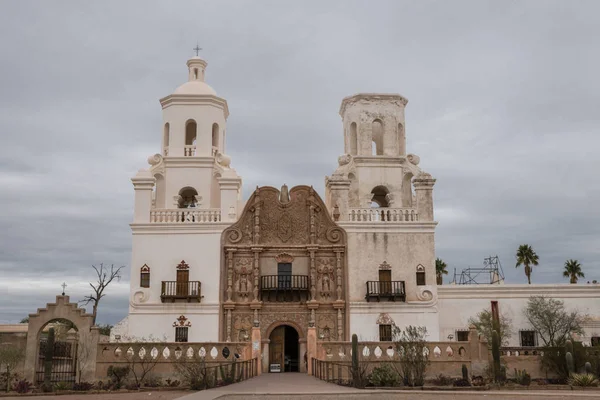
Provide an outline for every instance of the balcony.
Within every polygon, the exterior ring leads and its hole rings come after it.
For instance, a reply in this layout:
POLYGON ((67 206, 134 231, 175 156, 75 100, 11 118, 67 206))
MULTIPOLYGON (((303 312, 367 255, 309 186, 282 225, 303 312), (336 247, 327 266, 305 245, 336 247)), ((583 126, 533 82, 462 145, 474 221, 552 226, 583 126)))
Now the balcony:
POLYGON ((263 275, 260 280, 261 298, 262 300, 271 301, 277 301, 290 302, 307 300, 309 288, 309 277, 305 275, 263 275))
POLYGON ((150 223, 175 223, 179 224, 198 223, 216 223, 221 222, 221 210, 217 209, 181 208, 183 209, 154 209, 150 211, 150 223))
POLYGON ((194 300, 201 302, 201 283, 197 281, 180 282, 174 281, 162 281, 161 292, 161 300, 163 303, 168 301, 175 302, 175 300, 186 300, 190 302, 194 300))
POLYGON ((382 298, 391 301, 397 301, 406 302, 405 281, 366 281, 367 293, 365 297, 367 301, 375 299, 379 302, 382 298))
POLYGON ((367 222, 365 223, 374 222, 418 222, 418 214, 416 209, 412 208, 388 208, 384 207, 382 208, 354 208, 349 210, 348 215, 348 221, 353 222, 367 222))

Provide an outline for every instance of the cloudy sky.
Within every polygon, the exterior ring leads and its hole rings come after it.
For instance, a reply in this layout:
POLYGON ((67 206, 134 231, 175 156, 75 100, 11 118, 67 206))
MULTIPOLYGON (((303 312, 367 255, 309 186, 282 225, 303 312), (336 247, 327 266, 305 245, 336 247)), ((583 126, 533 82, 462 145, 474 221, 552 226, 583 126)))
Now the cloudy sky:
MULTIPOLYGON (((343 150, 342 126, 338 111, 342 97, 359 92, 393 92, 407 96, 406 123, 408 151, 421 156, 421 166, 437 178, 434 195, 438 224, 436 252, 452 270, 481 265, 485 256, 499 254, 508 283, 525 283, 523 268, 515 269, 515 250, 519 244, 530 243, 540 256, 540 266, 533 271, 533 283, 565 282, 561 272, 566 258, 579 259, 589 280, 600 279, 599 157, 600 41, 600 4, 593 1, 252 1, 101 1, 0 1, 0 322, 18 321, 59 294, 63 280, 72 299, 81 299, 88 291, 86 282, 93 278, 92 264, 129 265, 133 191, 130 179, 138 169, 147 167, 146 157, 161 150, 161 110, 158 100, 187 79, 186 61, 198 41, 208 62, 207 80, 229 104, 227 153, 232 156, 232 165, 243 176, 245 199, 256 185, 312 184, 323 194, 325 175, 332 173, 343 150)), ((115 323, 127 314, 128 271, 119 283, 111 286, 100 308, 99 322, 115 323)))

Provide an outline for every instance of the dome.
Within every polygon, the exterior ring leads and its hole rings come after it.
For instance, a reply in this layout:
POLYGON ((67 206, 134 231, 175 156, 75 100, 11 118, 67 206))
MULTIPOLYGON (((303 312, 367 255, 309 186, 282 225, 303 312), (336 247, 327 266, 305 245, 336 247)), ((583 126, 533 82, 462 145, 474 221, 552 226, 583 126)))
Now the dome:
POLYGON ((204 82, 199 80, 192 80, 183 84, 176 89, 173 94, 180 95, 216 95, 216 91, 210 86, 204 82))

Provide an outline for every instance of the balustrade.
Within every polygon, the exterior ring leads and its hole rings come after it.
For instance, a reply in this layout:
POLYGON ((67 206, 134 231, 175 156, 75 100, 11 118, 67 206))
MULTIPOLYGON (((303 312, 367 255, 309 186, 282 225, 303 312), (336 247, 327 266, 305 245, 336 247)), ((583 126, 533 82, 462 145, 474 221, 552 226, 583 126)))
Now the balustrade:
POLYGON ((221 222, 221 209, 209 209, 187 208, 185 209, 155 209, 150 211, 150 223, 216 223, 221 222))
POLYGON ((195 156, 196 154, 196 145, 185 145, 184 148, 184 156, 195 156))
POLYGON ((389 208, 384 207, 380 208, 353 208, 348 211, 348 221, 353 222, 414 222, 418 221, 418 214, 416 209, 412 208, 389 208))
POLYGON ((177 299, 184 299, 189 301, 194 300, 201 301, 201 283, 197 281, 180 282, 174 281, 162 281, 161 290, 161 298, 162 302, 169 300, 173 302, 177 299))
POLYGON ((309 277, 305 275, 265 275, 261 277, 260 282, 261 296, 263 296, 265 300, 271 301, 271 294, 274 294, 275 300, 278 301, 293 301, 296 296, 300 302, 307 295, 309 288, 309 277))
POLYGON ((368 301, 373 298, 379 301, 383 298, 392 301, 406 301, 405 282, 403 281, 366 281, 367 290, 365 298, 368 301))

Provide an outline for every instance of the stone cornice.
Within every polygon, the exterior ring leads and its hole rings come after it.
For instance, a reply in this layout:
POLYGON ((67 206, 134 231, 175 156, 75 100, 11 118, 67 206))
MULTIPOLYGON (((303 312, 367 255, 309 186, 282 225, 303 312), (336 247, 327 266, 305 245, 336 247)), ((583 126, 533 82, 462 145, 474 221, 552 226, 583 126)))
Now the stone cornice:
POLYGON ((205 223, 131 223, 130 225, 133 235, 147 235, 182 234, 220 234, 233 223, 227 222, 222 222, 208 223, 204 222, 205 223))
POLYGON ((354 95, 345 97, 342 101, 339 113, 340 115, 344 114, 348 105, 357 102, 361 100, 367 100, 371 101, 375 100, 387 100, 385 101, 393 100, 397 100, 405 106, 409 101, 404 97, 399 94, 372 93, 360 93, 354 95))
POLYGON ((407 161, 405 156, 353 156, 352 159, 354 163, 357 167, 366 166, 364 167, 379 166, 400 166, 407 161))
POLYGON ((437 287, 439 300, 447 299, 496 298, 500 299, 521 298, 528 298, 532 296, 545 296, 557 298, 595 298, 600 300, 600 285, 596 284, 582 285, 560 284, 506 284, 496 285, 483 284, 479 285, 442 285, 437 287))
POLYGON ((220 309, 220 303, 159 303, 161 302, 153 303, 135 303, 130 299, 129 303, 131 308, 129 314, 129 315, 142 314, 157 314, 170 313, 191 315, 196 314, 210 314, 219 313, 220 309))
POLYGON ((190 168, 204 166, 208 166, 212 167, 215 163, 215 158, 211 156, 194 156, 176 157, 167 156, 163 158, 165 167, 172 168, 190 168))
POLYGON ((385 312, 386 313, 438 313, 437 302, 434 300, 429 302, 407 302, 383 303, 360 301, 362 302, 349 302, 349 312, 357 314, 372 314, 385 312))
POLYGON ((434 233, 436 225, 439 223, 435 221, 431 222, 360 222, 338 221, 339 226, 346 230, 347 233, 434 233))
POLYGON ((165 109, 173 105, 203 105, 201 104, 213 105, 223 109, 226 120, 229 115, 228 105, 226 100, 214 95, 201 95, 179 94, 171 94, 159 100, 163 109, 165 109))

